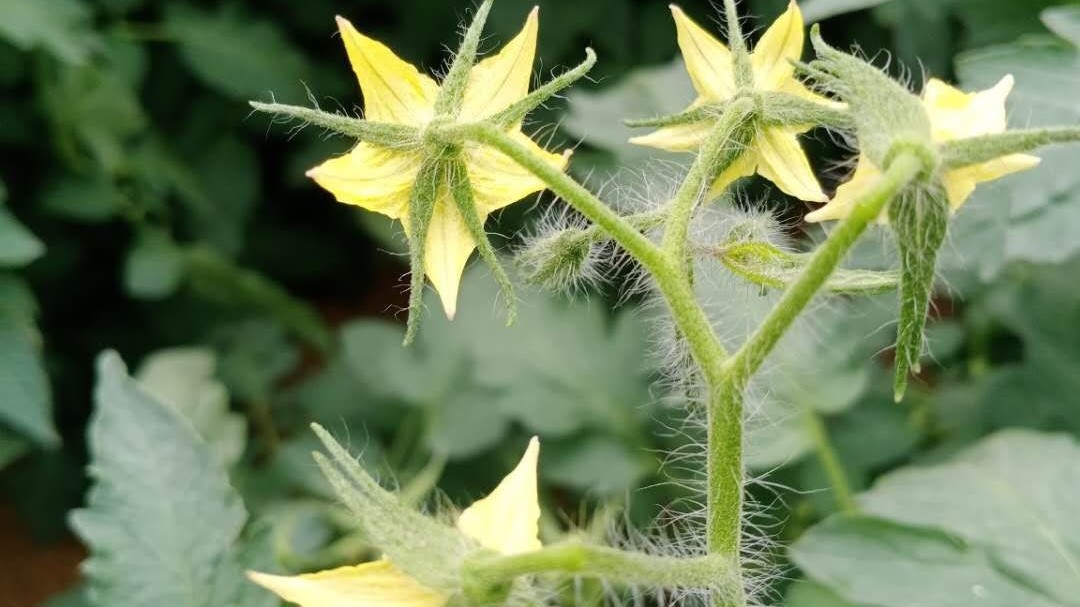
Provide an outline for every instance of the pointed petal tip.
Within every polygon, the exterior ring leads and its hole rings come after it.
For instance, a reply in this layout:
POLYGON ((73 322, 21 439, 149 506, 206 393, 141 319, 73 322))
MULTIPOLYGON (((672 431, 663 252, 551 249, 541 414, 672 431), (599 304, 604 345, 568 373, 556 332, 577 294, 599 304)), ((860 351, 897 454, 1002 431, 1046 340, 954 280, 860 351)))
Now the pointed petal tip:
POLYGON ((540 11, 540 5, 534 5, 529 14, 527 19, 537 19, 540 11))
POLYGON ((680 6, 674 3, 670 3, 668 6, 670 11, 677 16, 684 15, 684 11, 682 10, 680 6))

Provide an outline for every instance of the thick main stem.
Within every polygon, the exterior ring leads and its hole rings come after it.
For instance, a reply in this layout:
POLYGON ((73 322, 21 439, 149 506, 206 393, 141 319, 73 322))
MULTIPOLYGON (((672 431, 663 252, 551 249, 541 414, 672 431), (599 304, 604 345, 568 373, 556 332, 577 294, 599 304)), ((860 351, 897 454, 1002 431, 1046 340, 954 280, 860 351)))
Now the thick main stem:
POLYGON ((741 392, 786 331, 824 285, 846 253, 870 224, 878 218, 886 205, 924 169, 923 160, 912 152, 902 152, 893 160, 878 183, 857 202, 849 215, 829 236, 813 255, 798 279, 790 285, 767 317, 746 342, 725 364, 725 374, 735 390, 741 392))

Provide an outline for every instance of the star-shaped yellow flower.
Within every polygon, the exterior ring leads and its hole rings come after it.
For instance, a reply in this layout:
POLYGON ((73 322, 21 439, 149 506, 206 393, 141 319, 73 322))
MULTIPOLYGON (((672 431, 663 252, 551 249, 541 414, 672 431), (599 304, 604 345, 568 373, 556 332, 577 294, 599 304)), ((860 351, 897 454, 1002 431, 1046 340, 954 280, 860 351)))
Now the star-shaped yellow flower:
MULTIPOLYGON (((279 576, 249 571, 250 579, 272 591, 285 600, 306 607, 441 607, 450 598, 444 593, 425 586, 399 569, 386 558, 378 561, 297 576, 279 576)), ((540 513, 537 490, 537 469, 539 442, 534 437, 518 465, 488 496, 476 502, 462 512, 457 522, 458 529, 483 547, 504 554, 515 554, 539 549, 538 524, 540 513)))
MULTIPOLYGON (((1013 77, 1007 74, 995 87, 980 92, 966 93, 938 79, 931 79, 924 90, 922 101, 931 124, 931 137, 936 144, 983 135, 1003 133, 1007 127, 1005 100, 1015 84, 1013 77)), ((1025 154, 1009 154, 984 163, 945 171, 941 177, 951 211, 955 212, 972 194, 978 183, 995 180, 1007 175, 1035 167, 1041 160, 1037 157, 1025 154)), ((838 188, 835 196, 828 204, 806 216, 806 221, 815 222, 845 218, 866 190, 872 187, 882 173, 865 155, 860 155, 856 168, 850 180, 838 188)))
MULTIPOLYGON (((796 137, 810 129, 810 126, 762 127, 745 152, 714 182, 713 191, 720 192, 736 179, 757 173, 771 181, 785 193, 803 200, 822 202, 827 200, 796 137)), ((734 58, 727 47, 689 18, 679 7, 672 5, 671 9, 675 20, 681 52, 698 97, 688 109, 727 101, 737 93, 734 58)), ((794 68, 790 61, 800 59, 804 43, 804 22, 799 6, 792 0, 787 10, 766 31, 750 56, 755 90, 782 92, 825 103, 825 99, 811 92, 794 77, 794 68)), ((648 135, 632 138, 630 142, 672 151, 689 151, 697 149, 708 135, 712 125, 706 122, 664 127, 648 135)))
MULTIPOLYGON (((365 101, 365 118, 372 121, 406 125, 422 129, 435 118, 435 102, 440 90, 439 85, 393 53, 388 47, 358 32, 348 20, 336 18, 352 67, 358 79, 365 101)), ((390 149, 362 141, 347 154, 327 161, 306 173, 341 201, 408 222, 409 199, 423 160, 423 150, 390 149)), ((532 9, 521 32, 498 53, 477 63, 469 72, 461 107, 452 119, 461 122, 478 122, 510 106, 528 93, 538 31, 538 9, 532 9)), ((440 188, 424 243, 412 243, 424 247, 425 271, 440 296, 448 318, 454 316, 461 275, 476 243, 444 183, 440 188)), ((485 147, 469 144, 463 153, 480 221, 493 212, 545 188, 544 183, 500 153, 485 147)), ((568 157, 543 151, 515 125, 512 129, 513 137, 555 166, 564 167, 568 157)))

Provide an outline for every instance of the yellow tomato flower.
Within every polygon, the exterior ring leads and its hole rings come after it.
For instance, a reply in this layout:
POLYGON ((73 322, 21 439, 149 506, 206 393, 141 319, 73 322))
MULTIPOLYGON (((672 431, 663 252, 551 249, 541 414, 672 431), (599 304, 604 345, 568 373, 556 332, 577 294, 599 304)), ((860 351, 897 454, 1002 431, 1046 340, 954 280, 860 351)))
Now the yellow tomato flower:
MULTIPOLYGON (((442 607, 449 598, 447 594, 425 586, 399 569, 387 559, 297 576, 281 576, 249 571, 249 578, 286 600, 304 607, 442 607)), ((486 497, 476 502, 462 512, 457 522, 457 528, 484 548, 508 555, 537 550, 541 545, 538 535, 538 522, 540 515, 537 487, 538 439, 534 437, 516 468, 486 497)))
MULTIPOLYGON (((800 126, 762 127, 746 150, 714 183, 712 191, 718 193, 739 178, 757 173, 771 181, 785 193, 803 200, 822 202, 827 200, 796 137, 812 127, 800 126)), ((680 49, 698 98, 687 109, 692 109, 729 100, 737 93, 734 57, 727 47, 688 17, 679 7, 672 5, 680 49)), ((825 103, 825 99, 811 92, 794 77, 794 68, 790 61, 800 59, 804 43, 804 21, 798 5, 792 0, 787 9, 765 32, 750 57, 755 90, 782 92, 825 103)), ((708 121, 664 127, 648 135, 632 138, 630 142, 671 151, 689 151, 697 149, 709 134, 712 125, 708 121)))
MULTIPOLYGON (((931 125, 931 137, 936 144, 983 135, 1003 133, 1007 127, 1005 100, 1015 84, 1013 77, 1007 74, 995 87, 980 92, 966 93, 938 79, 930 79, 921 99, 931 125)), ((955 212, 972 194, 978 183, 995 180, 1010 174, 1033 168, 1041 162, 1038 157, 1025 154, 1009 154, 984 163, 944 171, 941 177, 951 211, 955 212)), ((827 205, 805 216, 807 221, 816 222, 847 217, 856 201, 881 177, 881 171, 864 155, 860 155, 856 168, 850 180, 838 188, 835 196, 827 205)))
MULTIPOLYGON (((365 101, 365 118, 371 121, 400 124, 422 129, 435 118, 435 101, 439 93, 439 85, 393 53, 388 47, 358 32, 348 20, 338 16, 337 23, 353 69, 359 81, 365 101)), ((328 160, 306 174, 341 201, 408 223, 409 199, 423 160, 423 150, 390 149, 362 141, 347 154, 328 160)), ((452 119, 461 122, 479 122, 510 106, 528 93, 538 32, 538 9, 532 9, 521 32, 498 53, 477 63, 469 72, 461 107, 452 119)), ((425 271, 439 294, 448 318, 454 316, 461 275, 476 243, 459 212, 446 185, 441 184, 424 243, 411 243, 424 248, 425 271)), ((497 151, 477 145, 466 145, 463 155, 481 222, 491 213, 546 187, 543 182, 497 151)), ((565 167, 567 156, 545 152, 515 125, 511 130, 520 143, 559 168, 565 167)))

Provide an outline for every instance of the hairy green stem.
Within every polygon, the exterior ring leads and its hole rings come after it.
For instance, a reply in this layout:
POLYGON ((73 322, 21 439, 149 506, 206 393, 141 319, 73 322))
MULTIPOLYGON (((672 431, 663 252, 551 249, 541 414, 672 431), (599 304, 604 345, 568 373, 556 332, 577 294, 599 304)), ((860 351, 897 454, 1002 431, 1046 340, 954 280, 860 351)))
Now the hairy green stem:
MULTIPOLYGON (((545 182, 550 189, 603 229, 651 274, 668 305, 676 325, 686 342, 695 363, 700 370, 709 395, 708 530, 710 552, 734 559, 738 556, 741 518, 742 469, 741 447, 742 393, 729 389, 723 371, 727 353, 697 299, 681 260, 656 246, 633 224, 617 214, 579 183, 520 144, 500 129, 484 124, 457 127, 460 135, 496 149, 545 182)), ((703 182, 708 169, 702 168, 698 171, 703 182)), ((687 205, 692 212, 694 198, 687 205)), ((699 192, 699 188, 687 191, 699 192)))
POLYGON ((465 564, 466 574, 483 585, 505 583, 523 575, 546 572, 557 572, 586 577, 597 577, 611 582, 667 588, 707 588, 723 594, 742 592, 735 586, 740 580, 737 560, 719 555, 684 558, 659 556, 573 542, 553 545, 534 551, 513 555, 487 555, 472 559, 465 564))
POLYGON ((878 183, 857 202, 849 215, 829 236, 813 255, 798 279, 791 284, 766 318, 745 343, 725 364, 725 374, 730 378, 735 389, 741 391, 789 327, 827 281, 841 260, 858 238, 879 215, 889 202, 924 170, 924 161, 918 154, 904 151, 895 157, 878 183))
POLYGON ((856 512, 857 508, 848 478, 829 435, 824 421, 816 411, 808 410, 806 414, 805 421, 813 439, 816 453, 832 489, 834 499, 841 512, 848 513, 856 512))
POLYGON ((724 6, 728 32, 728 44, 733 58, 736 84, 741 88, 751 88, 753 84, 753 72, 750 57, 742 31, 735 0, 724 0, 724 6))
POLYGON ((754 126, 750 117, 754 110, 752 99, 740 97, 727 106, 704 143, 679 188, 670 206, 670 212, 662 244, 665 252, 683 268, 684 273, 689 273, 687 247, 689 236, 689 226, 698 203, 713 179, 735 161, 749 142, 754 126))

